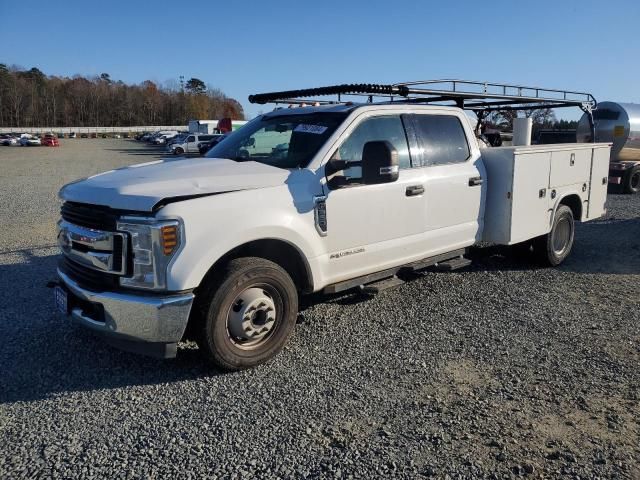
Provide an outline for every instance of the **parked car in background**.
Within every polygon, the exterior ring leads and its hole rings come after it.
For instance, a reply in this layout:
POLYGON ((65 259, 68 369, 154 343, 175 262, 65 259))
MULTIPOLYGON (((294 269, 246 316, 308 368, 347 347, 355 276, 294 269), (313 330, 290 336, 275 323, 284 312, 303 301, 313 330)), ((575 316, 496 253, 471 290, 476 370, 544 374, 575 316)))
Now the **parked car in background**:
POLYGON ((18 145, 19 141, 20 140, 16 137, 11 135, 5 135, 0 138, 0 144, 4 145, 5 146, 14 146, 18 145))
POLYGON ((82 138, 88 138, 89 135, 87 133, 83 133, 79 136, 82 138))
POLYGON ((186 138, 188 137, 189 133, 187 132, 180 132, 178 135, 168 140, 166 144, 167 148, 168 151, 170 147, 170 146, 174 144, 183 143, 186 138))
POLYGON ((174 154, 178 155, 186 153, 199 153, 198 144, 204 142, 209 142, 215 138, 223 135, 203 134, 189 134, 182 143, 176 143, 170 146, 169 151, 174 154))
POLYGON ((216 145, 220 142, 225 138, 227 137, 226 133, 225 135, 216 135, 215 138, 211 139, 210 141, 200 142, 198 145, 198 150, 201 156, 207 153, 212 147, 216 145))
POLYGON ((153 140, 153 144, 158 145, 163 145, 167 143, 167 141, 175 137, 180 133, 176 131, 170 131, 168 132, 163 132, 159 135, 153 140))
POLYGON ((47 146, 51 146, 55 147, 60 145, 58 138, 53 134, 45 134, 44 138, 42 140, 42 145, 47 146))
POLYGON ((23 135, 20 139, 20 145, 23 146, 40 146, 41 144, 41 139, 38 137, 33 136, 29 135, 23 135))
POLYGON ((73 139, 77 138, 77 136, 75 132, 71 132, 68 137, 69 138, 71 139, 72 137, 73 139))

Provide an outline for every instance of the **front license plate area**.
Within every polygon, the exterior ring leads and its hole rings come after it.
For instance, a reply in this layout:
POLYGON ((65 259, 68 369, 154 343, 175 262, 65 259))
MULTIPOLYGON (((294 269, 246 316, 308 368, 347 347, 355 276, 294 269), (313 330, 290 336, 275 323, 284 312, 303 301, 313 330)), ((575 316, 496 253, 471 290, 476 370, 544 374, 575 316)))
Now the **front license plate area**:
POLYGON ((68 315, 68 295, 65 289, 59 286, 54 287, 54 294, 56 309, 61 313, 68 315))

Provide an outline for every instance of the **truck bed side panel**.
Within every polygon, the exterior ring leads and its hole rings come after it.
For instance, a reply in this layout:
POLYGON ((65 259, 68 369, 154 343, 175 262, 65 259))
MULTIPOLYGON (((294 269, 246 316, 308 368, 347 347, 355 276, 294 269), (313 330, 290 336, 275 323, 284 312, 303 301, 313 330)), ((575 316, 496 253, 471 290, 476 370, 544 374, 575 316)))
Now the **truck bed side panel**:
POLYGON ((590 181, 588 209, 586 219, 589 220, 603 216, 606 210, 605 206, 607 195, 607 189, 608 183, 607 179, 609 168, 609 162, 610 152, 609 148, 603 147, 593 149, 593 155, 591 177, 590 181))
POLYGON ((567 150, 555 151, 551 152, 552 158, 550 180, 549 182, 551 187, 559 187, 576 184, 584 181, 589 178, 591 166, 591 158, 592 150, 583 149, 574 151, 567 150))
POLYGON ((534 153, 516 153, 514 161, 514 175, 512 201, 511 232, 508 244, 518 243, 535 237, 548 232, 550 227, 550 215, 548 187, 552 156, 551 152, 536 152, 534 153))
POLYGON ((553 213, 562 199, 569 195, 577 195, 585 210, 590 207, 590 212, 581 214, 582 220, 597 218, 604 213, 604 203, 606 199, 607 185, 603 181, 607 174, 610 144, 558 144, 552 145, 488 148, 482 150, 482 156, 487 172, 487 202, 485 212, 485 226, 482 238, 484 242, 508 245, 522 242, 549 232, 553 213))
POLYGON ((486 200, 482 241, 499 244, 508 243, 510 236, 511 203, 510 198, 512 193, 513 177, 513 151, 506 149, 496 149, 482 149, 482 158, 487 173, 486 186, 486 200))

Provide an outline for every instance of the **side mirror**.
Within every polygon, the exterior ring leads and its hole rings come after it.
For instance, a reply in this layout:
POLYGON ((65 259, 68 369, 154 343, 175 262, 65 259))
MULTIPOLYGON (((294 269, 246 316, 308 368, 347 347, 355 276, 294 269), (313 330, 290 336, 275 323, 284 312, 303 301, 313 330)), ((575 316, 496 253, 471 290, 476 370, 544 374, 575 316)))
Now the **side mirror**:
POLYGON ((255 145, 255 139, 254 137, 250 137, 244 141, 241 146, 246 147, 251 147, 255 145))
POLYGON ((388 183, 397 181, 399 174, 399 164, 397 151, 389 141, 370 141, 364 145, 362 157, 362 179, 364 184, 375 184, 388 183))

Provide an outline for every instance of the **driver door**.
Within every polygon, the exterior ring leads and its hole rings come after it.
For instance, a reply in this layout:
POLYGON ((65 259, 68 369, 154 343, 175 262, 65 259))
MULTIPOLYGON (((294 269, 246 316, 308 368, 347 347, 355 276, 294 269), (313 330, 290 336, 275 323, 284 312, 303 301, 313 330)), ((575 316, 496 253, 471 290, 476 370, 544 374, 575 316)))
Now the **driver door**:
MULTIPOLYGON (((389 141, 398 153, 400 170, 398 181, 374 185, 352 184, 333 189, 325 185, 326 199, 327 233, 323 239, 325 250, 323 262, 327 284, 375 272, 420 259, 425 248, 423 240, 425 213, 424 190, 425 174, 423 170, 412 168, 404 125, 400 114, 367 114, 347 130, 347 137, 331 157, 336 160, 361 161, 364 144, 370 141, 389 141)), ((361 167, 352 167, 340 173, 355 182, 361 175, 361 167)))

